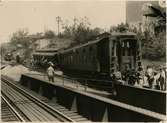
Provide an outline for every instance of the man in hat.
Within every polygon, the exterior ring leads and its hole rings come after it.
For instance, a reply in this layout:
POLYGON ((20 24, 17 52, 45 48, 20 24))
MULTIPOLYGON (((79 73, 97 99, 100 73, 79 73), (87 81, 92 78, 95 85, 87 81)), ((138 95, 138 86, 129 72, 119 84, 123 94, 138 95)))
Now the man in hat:
POLYGON ((152 66, 149 66, 148 64, 146 71, 146 75, 145 75, 147 78, 148 84, 150 88, 153 88, 154 86, 154 74, 152 66))
POLYGON ((160 87, 160 90, 165 90, 166 88, 166 80, 165 71, 163 70, 163 66, 160 66, 159 73, 157 78, 159 78, 157 80, 160 87))
POLYGON ((53 63, 49 62, 49 66, 47 70, 47 73, 49 81, 55 82, 54 81, 54 74, 55 72, 53 67, 53 63))

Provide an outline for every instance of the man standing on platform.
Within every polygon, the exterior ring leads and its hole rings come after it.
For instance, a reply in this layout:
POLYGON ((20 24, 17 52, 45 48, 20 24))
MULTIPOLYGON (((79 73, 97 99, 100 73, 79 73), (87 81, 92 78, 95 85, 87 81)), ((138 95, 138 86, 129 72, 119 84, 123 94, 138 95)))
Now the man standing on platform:
POLYGON ((55 72, 53 67, 53 63, 49 62, 49 68, 47 70, 47 74, 49 81, 55 82, 54 81, 54 74, 55 72))

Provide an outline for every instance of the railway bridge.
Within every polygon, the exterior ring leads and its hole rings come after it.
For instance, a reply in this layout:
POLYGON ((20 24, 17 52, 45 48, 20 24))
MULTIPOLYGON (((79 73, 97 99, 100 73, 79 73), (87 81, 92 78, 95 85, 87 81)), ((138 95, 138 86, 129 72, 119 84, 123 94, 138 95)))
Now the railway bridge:
MULTIPOLYGON (((166 92, 144 88, 121 84, 117 82, 114 85, 115 89, 115 93, 112 93, 109 91, 100 90, 91 86, 88 86, 90 80, 92 84, 92 80, 89 79, 81 80, 86 83, 79 83, 79 78, 72 78, 56 74, 55 77, 55 82, 49 82, 46 74, 41 73, 37 73, 30 72, 22 74, 23 71, 19 73, 19 69, 15 67, 6 67, 2 66, 1 70, 2 69, 7 69, 8 74, 1 75, 1 85, 2 89, 1 92, 2 106, 1 111, 2 121, 51 121, 84 122, 89 122, 94 121, 99 122, 103 121, 110 122, 153 122, 166 121, 166 92), (16 75, 21 74, 19 79, 13 79, 19 77, 16 75), (13 70, 15 74, 11 75, 13 70), (11 70, 9 73, 9 69, 11 70)), ((106 80, 99 80, 97 81, 102 81, 101 83, 106 80)), ((19 68, 23 69, 23 65, 19 68)), ((111 89, 109 86, 107 90, 111 89)), ((97 80, 93 80, 95 83, 97 80)), ((4 70, 3 73, 6 71, 4 70)))

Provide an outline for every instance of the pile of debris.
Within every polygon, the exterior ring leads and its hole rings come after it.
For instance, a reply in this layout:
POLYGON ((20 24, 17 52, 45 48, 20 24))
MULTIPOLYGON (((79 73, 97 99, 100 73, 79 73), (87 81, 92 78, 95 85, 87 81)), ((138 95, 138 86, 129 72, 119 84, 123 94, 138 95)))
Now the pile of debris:
POLYGON ((19 81, 21 77, 22 74, 28 74, 29 73, 33 74, 37 73, 35 74, 39 73, 35 71, 30 71, 29 69, 22 65, 18 65, 12 66, 13 65, 8 65, 1 70, 1 74, 10 78, 14 80, 15 81, 19 81))

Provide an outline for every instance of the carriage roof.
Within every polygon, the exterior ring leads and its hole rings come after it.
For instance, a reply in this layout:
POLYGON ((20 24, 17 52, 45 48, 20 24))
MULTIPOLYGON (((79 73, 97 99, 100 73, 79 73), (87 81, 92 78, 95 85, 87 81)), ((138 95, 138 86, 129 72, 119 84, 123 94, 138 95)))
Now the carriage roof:
POLYGON ((136 34, 132 32, 122 32, 124 33, 118 32, 114 32, 110 34, 112 35, 110 36, 136 36, 136 34))
POLYGON ((53 56, 57 53, 55 52, 56 53, 43 52, 44 53, 39 52, 35 52, 34 54, 33 52, 33 56, 53 56))
POLYGON ((104 33, 100 35, 98 35, 96 39, 92 41, 88 41, 87 43, 78 45, 73 47, 62 50, 62 49, 57 52, 59 53, 63 53, 73 50, 86 46, 97 43, 106 38, 110 38, 114 37, 112 38, 116 37, 120 37, 125 36, 123 37, 127 36, 125 37, 129 36, 127 37, 132 36, 134 36, 132 37, 136 36, 136 34, 131 32, 125 32, 123 33, 116 32, 112 33, 104 33))
POLYGON ((50 48, 46 49, 39 49, 35 51, 38 52, 57 52, 59 50, 55 48, 50 49, 50 48))

